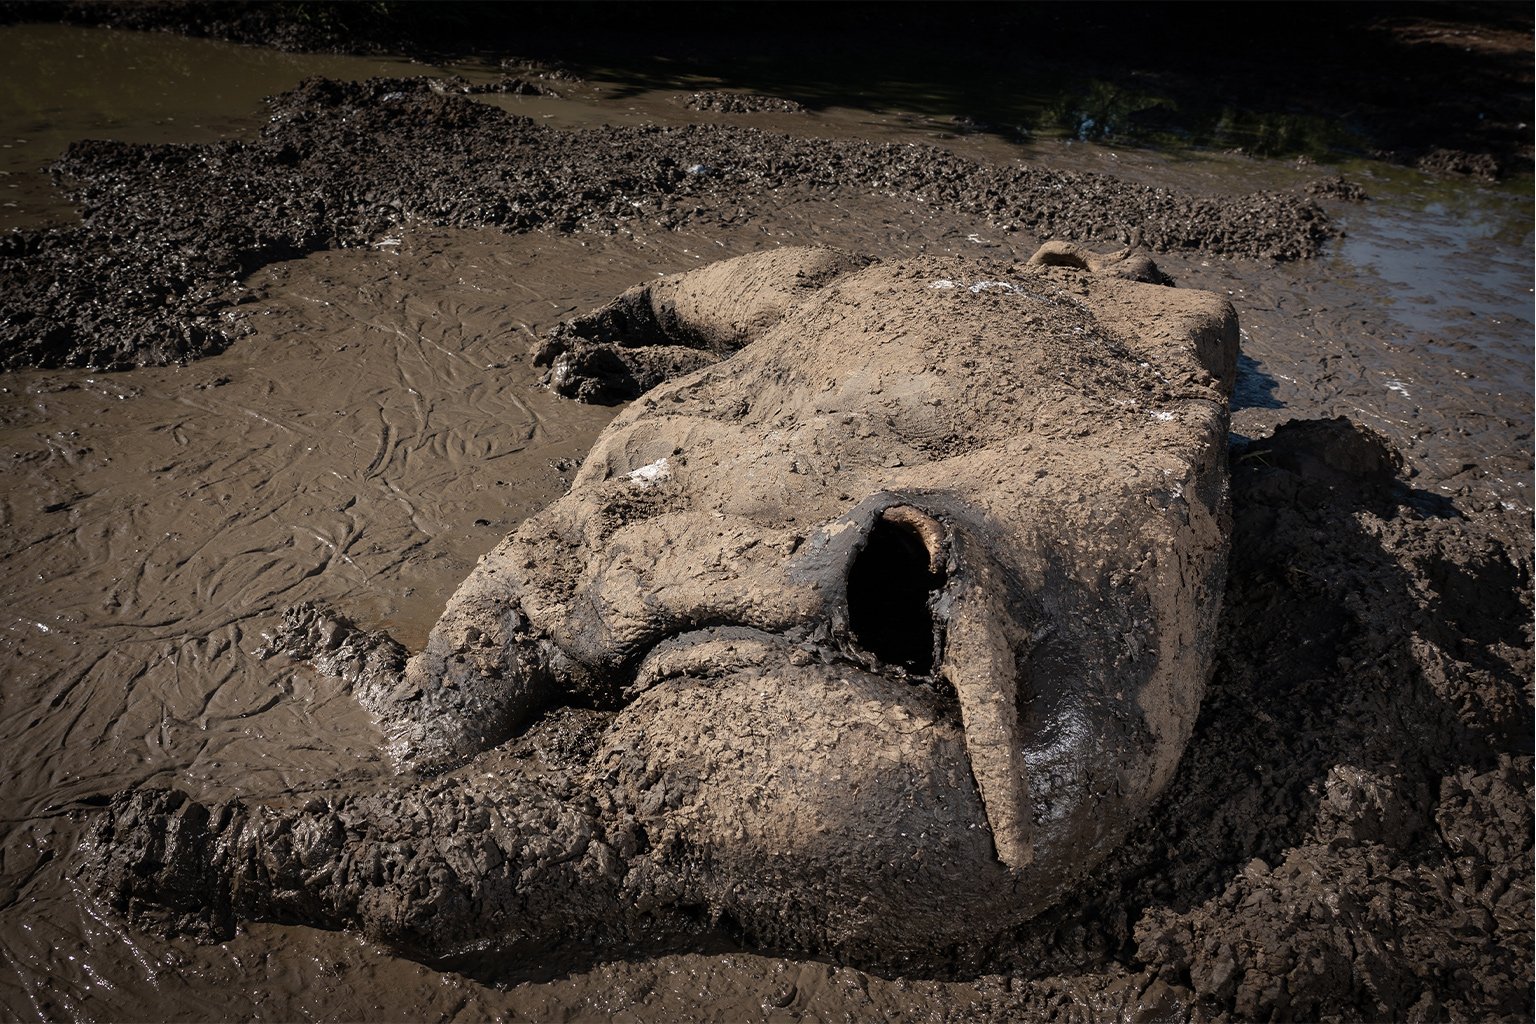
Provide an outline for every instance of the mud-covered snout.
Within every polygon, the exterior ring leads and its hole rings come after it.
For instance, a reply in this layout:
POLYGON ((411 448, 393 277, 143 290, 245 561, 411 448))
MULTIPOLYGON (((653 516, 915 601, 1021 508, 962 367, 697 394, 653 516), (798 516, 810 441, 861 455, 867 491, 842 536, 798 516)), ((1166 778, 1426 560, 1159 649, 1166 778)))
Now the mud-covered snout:
MULTIPOLYGON (((961 497, 947 492, 880 491, 812 531, 779 573, 786 586, 820 594, 819 615, 788 630, 768 631, 740 624, 709 625, 662 639, 639 661, 620 713, 595 763, 601 781, 633 809, 653 841, 686 866, 684 899, 707 904, 762 941, 845 949, 876 940, 884 950, 921 949, 1014 925, 1049 903, 1081 868, 1048 841, 1045 860, 1037 863, 1029 756, 1045 710, 1027 707, 1038 687, 1027 678, 1032 644, 1051 634, 1028 579, 997 556, 997 530, 961 497), (813 904, 800 902, 807 890, 821 894, 813 904)), ((1068 674, 1048 684, 1071 691, 1091 682, 1068 674)))

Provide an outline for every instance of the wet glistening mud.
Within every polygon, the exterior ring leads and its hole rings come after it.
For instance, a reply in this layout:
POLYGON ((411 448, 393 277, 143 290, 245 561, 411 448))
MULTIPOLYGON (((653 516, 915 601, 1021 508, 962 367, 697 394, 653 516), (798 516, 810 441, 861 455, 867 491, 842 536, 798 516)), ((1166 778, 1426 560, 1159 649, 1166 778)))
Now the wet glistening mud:
MULTIPOLYGON (((1517 1019, 1530 1014, 1532 981, 1531 206, 1527 188, 1444 181, 1377 163, 1340 168, 1039 142, 1031 147, 723 89, 644 94, 565 80, 543 95, 463 91, 445 69, 353 86, 343 79, 399 69, 341 68, 311 57, 264 107, 242 99, 227 130, 61 148, 60 194, 29 178, 20 202, 42 212, 80 203, 79 225, 21 211, 0 248, 5 374, 0 380, 4 625, 0 638, 0 1008, 13 1019, 628 1019, 1517 1019), (1182 292, 1204 289, 1233 304, 1241 329, 1228 451, 1232 515, 1224 600, 1208 654, 1215 667, 1182 758, 1112 851, 1037 915, 927 947, 904 935, 888 956, 740 924, 746 910, 584 947, 579 929, 531 959, 459 955, 435 969, 346 930, 249 922, 212 945, 134 925, 84 870, 81 847, 126 790, 175 789, 202 803, 303 809, 345 799, 375 807, 397 783, 387 735, 342 683, 272 649, 288 608, 317 601, 417 652, 476 563, 530 517, 593 486, 587 451, 622 408, 573 400, 628 396, 551 380, 550 330, 645 281, 748 254, 814 244, 878 258, 881 267, 987 266, 1010 282, 1052 237, 1101 253, 1139 245, 1182 292)), ((691 700, 659 685, 647 695, 591 696, 537 716, 453 779, 545 779, 662 742, 628 729, 615 704, 691 700)), ((906 492, 878 510, 930 547, 955 527, 946 507, 913 512, 906 492)), ((937 674, 931 655, 856 624, 853 636, 917 678, 937 674)), ((735 657, 780 640, 692 635, 679 660, 735 657)), ((870 470, 910 490, 919 451, 889 443, 870 470)), ((790 401, 743 416, 763 437, 792 427, 790 401)), ((799 738, 861 721, 839 696, 799 738)), ((734 662, 714 683, 748 692, 756 670, 734 662)), ((977 812, 1002 837, 995 796, 982 792, 977 812)), ((654 365, 657 381, 692 366, 675 352, 654 365)), ((727 403, 773 395, 770 374, 727 403)), ((812 665, 802 702, 833 683, 812 665)), ((934 450, 965 441, 921 428, 934 450)), ((1108 371, 1063 362, 1075 382, 1108 371)), ((622 455, 654 467, 648 440, 622 455)), ((166 37, 159 44, 262 51, 166 37)), ((553 573, 553 541, 529 558, 553 573)), ((649 615, 673 596, 638 595, 649 615)), ((881 320, 877 296, 856 315, 881 320)))

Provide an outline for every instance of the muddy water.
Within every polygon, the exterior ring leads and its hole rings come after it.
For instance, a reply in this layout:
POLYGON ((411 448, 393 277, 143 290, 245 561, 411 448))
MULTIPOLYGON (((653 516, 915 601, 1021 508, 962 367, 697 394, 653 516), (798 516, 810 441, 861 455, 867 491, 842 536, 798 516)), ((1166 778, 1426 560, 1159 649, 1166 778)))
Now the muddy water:
MULTIPOLYGON (((254 654, 283 606, 320 597, 416 646, 474 560, 523 517, 561 493, 572 467, 612 413, 560 401, 537 387, 524 353, 537 332, 647 276, 777 244, 832 243, 893 258, 919 251, 1028 255, 1034 244, 895 196, 850 195, 835 202, 785 195, 761 200, 729 227, 595 237, 405 230, 364 250, 324 253, 256 273, 235 313, 251 333, 224 355, 187 366, 102 376, 79 372, 13 374, 0 381, 0 608, 0 773, 0 1006, 8 1019, 98 1019, 689 1019, 931 1017, 984 1000, 1003 983, 885 980, 847 969, 743 954, 642 957, 500 988, 433 972, 343 934, 254 926, 226 945, 204 948, 129 931, 73 888, 74 847, 102 797, 132 784, 175 784, 204 796, 261 797, 365 782, 383 775, 374 729, 349 699, 307 671, 254 654)), ((1417 487, 1530 544, 1531 203, 1527 192, 1447 186, 1404 172, 1357 168, 1375 201, 1336 208, 1349 233, 1325 260, 1282 266, 1184 257, 1161 262, 1183 284, 1229 292, 1245 324, 1245 359, 1235 429, 1260 435, 1284 419, 1345 414, 1383 430, 1406 455, 1417 487)), ((1210 193, 1294 185, 1319 170, 1220 158, 1171 158, 1059 143, 1023 151, 991 137, 944 140, 982 159, 1031 158, 1210 193)), ((251 86, 193 116, 147 106, 108 125, 39 115, 60 134, 185 140, 164 116, 217 135, 255 122, 259 97, 327 62, 206 43, 212 54, 246 53, 258 68, 232 75, 251 86)), ((618 95, 597 87, 568 99, 496 97, 550 122, 708 120, 660 93, 618 95)), ((942 126, 897 115, 831 110, 812 115, 720 116, 777 130, 933 139, 942 126)), ((54 29, 58 53, 106 36, 155 60, 204 47, 195 41, 54 29)))
POLYGON ((1258 270, 1232 261, 1160 260, 1182 284, 1230 292, 1244 327, 1243 376, 1234 406, 1234 430, 1256 435, 1293 416, 1346 415, 1384 433, 1405 456, 1415 488, 1524 519, 1531 509, 1532 338, 1532 209, 1528 186, 1499 189, 1458 187, 1411 172, 1377 167, 1359 175, 1373 199, 1334 208, 1346 234, 1319 260, 1258 270))
POLYGON ((6 68, 0 80, 0 232, 74 217, 73 209, 52 188, 42 167, 58 156, 69 142, 82 138, 161 143, 204 143, 255 129, 262 120, 261 98, 286 90, 310 74, 357 81, 371 76, 426 74, 433 69, 406 60, 337 56, 302 55, 218 42, 102 28, 83 29, 60 25, 0 25, 0 51, 6 54, 6 68))

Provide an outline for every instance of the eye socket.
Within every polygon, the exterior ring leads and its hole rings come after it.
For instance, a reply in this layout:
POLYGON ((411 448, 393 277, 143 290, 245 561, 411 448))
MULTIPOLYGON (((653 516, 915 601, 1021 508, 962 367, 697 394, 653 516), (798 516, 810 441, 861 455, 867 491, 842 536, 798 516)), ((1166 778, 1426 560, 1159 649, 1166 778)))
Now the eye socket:
POLYGON ((944 583, 943 528, 932 518, 910 506, 892 506, 876 519, 865 543, 850 565, 848 579, 849 625, 856 643, 884 663, 903 667, 914 674, 927 675, 934 670, 936 633, 931 600, 944 583))

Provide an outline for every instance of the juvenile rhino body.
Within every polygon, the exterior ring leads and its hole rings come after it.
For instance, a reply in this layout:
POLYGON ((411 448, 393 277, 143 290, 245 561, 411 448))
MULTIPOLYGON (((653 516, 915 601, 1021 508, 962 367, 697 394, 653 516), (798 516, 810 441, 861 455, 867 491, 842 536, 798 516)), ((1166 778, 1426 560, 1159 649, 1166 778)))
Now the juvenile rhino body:
POLYGON ((608 384, 703 364, 644 393, 598 439, 569 492, 481 559, 416 657, 310 608, 290 616, 288 638, 327 671, 347 679, 380 722, 404 771, 439 777, 293 807, 201 807, 163 790, 124 795, 93 833, 97 878, 128 912, 222 935, 241 917, 357 928, 425 960, 448 961, 470 949, 514 956, 554 945, 634 944, 725 928, 752 945, 873 962, 940 961, 1040 912, 1112 848, 1168 782, 1193 726, 1210 665, 1225 563, 1227 402, 1236 369, 1236 316, 1220 297, 1162 286, 1149 260, 1102 258, 1051 245, 1026 267, 935 258, 877 265, 830 250, 785 250, 733 260, 638 289, 557 331, 544 357, 577 394, 596 366, 608 384), (540 770, 483 752, 522 732, 535 746, 552 720, 588 722, 593 749, 545 759, 540 770))

